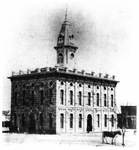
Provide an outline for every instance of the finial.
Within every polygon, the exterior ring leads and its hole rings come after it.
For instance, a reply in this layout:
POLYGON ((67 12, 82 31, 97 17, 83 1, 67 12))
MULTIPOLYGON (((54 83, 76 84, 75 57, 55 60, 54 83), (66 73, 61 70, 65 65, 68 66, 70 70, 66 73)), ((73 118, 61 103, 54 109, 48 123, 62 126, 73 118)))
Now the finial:
POLYGON ((67 21, 67 3, 66 5, 66 10, 65 17, 65 21, 67 21))

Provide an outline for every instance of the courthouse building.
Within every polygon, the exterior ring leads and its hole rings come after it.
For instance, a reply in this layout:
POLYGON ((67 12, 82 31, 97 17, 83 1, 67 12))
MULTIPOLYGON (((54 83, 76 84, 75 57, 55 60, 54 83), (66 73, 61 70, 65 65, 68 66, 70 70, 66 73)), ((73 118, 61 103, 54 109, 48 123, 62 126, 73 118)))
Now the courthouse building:
POLYGON ((78 49, 74 42, 74 34, 72 33, 71 26, 67 20, 66 16, 63 23, 57 39, 57 45, 54 47, 56 51, 57 55, 57 63, 55 67, 38 68, 32 71, 28 70, 24 72, 20 70, 17 74, 13 72, 11 77, 7 77, 11 80, 11 126, 10 128, 11 132, 15 132, 40 133, 51 133, 55 134, 68 133, 77 133, 100 132, 106 130, 116 130, 117 128, 116 88, 118 81, 115 80, 115 76, 104 75, 100 73, 97 75, 95 72, 87 73, 83 70, 79 71, 75 68, 76 52, 78 49))

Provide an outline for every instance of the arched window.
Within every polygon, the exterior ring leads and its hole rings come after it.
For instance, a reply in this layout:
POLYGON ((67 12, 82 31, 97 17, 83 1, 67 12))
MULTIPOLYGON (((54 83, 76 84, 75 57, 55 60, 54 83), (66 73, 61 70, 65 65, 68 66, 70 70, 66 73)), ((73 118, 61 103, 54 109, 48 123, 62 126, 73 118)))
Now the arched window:
POLYGON ((50 112, 49 117, 49 127, 51 130, 53 123, 52 112, 51 114, 50 112))
POLYGON ((98 92, 96 96, 98 97, 96 97, 97 101, 97 106, 99 106, 99 94, 98 92))
POLYGON ((73 59, 74 57, 74 53, 71 53, 70 58, 73 59))
POLYGON ((34 105, 34 91, 31 91, 31 105, 34 105))
POLYGON ((105 108, 107 106, 106 102, 107 104, 106 94, 104 94, 104 104, 105 108))
POLYGON ((79 84, 79 87, 82 87, 82 84, 79 84))
POLYGON ((114 115, 112 113, 111 118, 111 124, 113 128, 114 126, 114 115))
POLYGON ((25 125, 25 117, 23 113, 22 115, 22 125, 23 129, 25 125))
POLYGON ((52 89, 49 89, 49 103, 52 104, 53 94, 53 93, 52 89))
POLYGON ((40 126, 43 127, 43 114, 41 112, 40 117, 40 126))
POLYGON ((52 87, 53 86, 53 82, 51 80, 49 83, 49 87, 52 87))
POLYGON ((73 105, 73 91, 70 91, 70 105, 73 105))
POLYGON ((98 128, 100 125, 100 116, 101 115, 97 114, 97 118, 98 128))
POLYGON ((17 127, 17 116, 15 112, 14 117, 14 127, 17 127))
POLYGON ((90 107, 91 103, 91 94, 92 93, 88 92, 88 104, 90 107))
POLYGON ((64 85, 64 82, 61 82, 61 85, 64 85))
POLYGON ((107 115, 105 113, 104 118, 104 126, 107 127, 107 115))
POLYGON ((61 53, 59 53, 58 58, 58 63, 63 63, 63 54, 61 53))
POLYGON ((70 128, 73 128, 73 114, 70 114, 70 128))
POLYGON ((60 90, 60 94, 61 104, 64 104, 64 90, 60 90))
POLYGON ((60 42, 63 41, 63 37, 60 33, 59 40, 60 42))
POLYGON ((25 98, 26 92, 27 91, 23 90, 23 105, 25 105, 25 98))
POLYGON ((113 107, 113 95, 111 93, 111 107, 113 107))
POLYGON ((16 90, 18 86, 18 85, 16 83, 15 88, 16 90))
POLYGON ((17 98, 18 96, 16 91, 14 94, 14 104, 17 105, 17 98))
POLYGON ((60 117, 60 127, 63 128, 64 128, 64 114, 61 114, 60 117))
POLYGON ((44 87, 44 83, 42 81, 41 83, 41 87, 44 87))
POLYGON ((79 91, 79 105, 82 105, 82 93, 83 92, 79 91))
POLYGON ((70 86, 73 86, 73 83, 70 83, 70 86))
POLYGON ((41 105, 43 105, 44 97, 44 90, 40 90, 40 95, 41 105))
POLYGON ((32 89, 34 87, 34 83, 32 83, 31 85, 32 89))
POLYGON ((82 128, 82 114, 79 114, 79 128, 82 128))
POLYGON ((26 84, 23 84, 22 87, 25 88, 26 86, 26 84))

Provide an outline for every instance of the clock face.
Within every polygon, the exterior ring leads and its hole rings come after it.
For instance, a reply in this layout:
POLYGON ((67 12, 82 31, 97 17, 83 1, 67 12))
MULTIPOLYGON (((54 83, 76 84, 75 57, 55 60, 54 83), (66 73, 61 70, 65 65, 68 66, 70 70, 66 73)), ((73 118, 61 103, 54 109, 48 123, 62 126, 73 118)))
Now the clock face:
POLYGON ((73 59, 74 58, 74 54, 72 53, 71 52, 70 58, 73 59))

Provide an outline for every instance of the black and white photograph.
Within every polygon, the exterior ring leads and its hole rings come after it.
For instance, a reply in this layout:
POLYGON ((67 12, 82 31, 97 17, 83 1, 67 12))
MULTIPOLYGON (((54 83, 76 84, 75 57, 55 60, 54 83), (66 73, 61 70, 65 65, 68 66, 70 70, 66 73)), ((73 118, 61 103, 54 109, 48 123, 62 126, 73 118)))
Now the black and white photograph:
POLYGON ((1 100, 1 118, 2 123, 1 134, 1 141, 5 148, 29 148, 36 149, 40 148, 51 149, 70 149, 119 148, 137 148, 138 131, 137 124, 138 93, 139 61, 138 57, 139 51, 138 39, 139 35, 139 24, 138 20, 139 16, 138 4, 137 0, 68 0, 27 0, 6 0, 1 3, 0 9, 1 27, 0 31, 1 47, 1 88, 0 92, 1 100))

